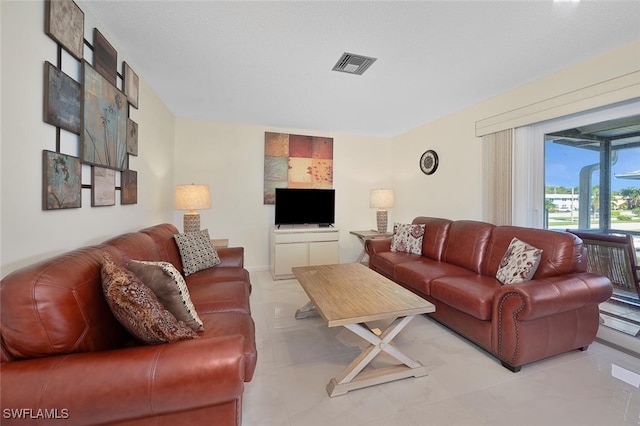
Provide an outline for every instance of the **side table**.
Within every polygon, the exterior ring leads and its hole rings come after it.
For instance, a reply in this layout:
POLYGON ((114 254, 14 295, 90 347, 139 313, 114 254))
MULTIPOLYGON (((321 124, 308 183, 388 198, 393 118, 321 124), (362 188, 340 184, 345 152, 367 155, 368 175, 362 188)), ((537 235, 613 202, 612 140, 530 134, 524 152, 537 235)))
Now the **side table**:
POLYGON ((364 230, 362 231, 350 231, 350 234, 357 236, 363 246, 363 250, 356 261, 356 263, 361 263, 366 255, 366 241, 371 239, 388 238, 393 236, 393 232, 389 232, 381 233, 376 231, 370 230, 364 230))
POLYGON ((213 246, 217 249, 218 248, 224 248, 228 247, 228 239, 211 239, 211 242, 213 246))

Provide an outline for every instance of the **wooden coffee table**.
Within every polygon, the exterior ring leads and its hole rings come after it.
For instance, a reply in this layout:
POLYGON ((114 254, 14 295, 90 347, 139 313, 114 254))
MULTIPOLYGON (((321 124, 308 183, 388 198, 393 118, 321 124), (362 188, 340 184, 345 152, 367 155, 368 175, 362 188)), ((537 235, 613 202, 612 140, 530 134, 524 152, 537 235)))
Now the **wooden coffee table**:
POLYGON ((417 315, 435 311, 435 306, 427 301, 361 264, 349 264, 327 265, 291 268, 310 300, 305 306, 297 311, 295 317, 300 320, 318 312, 330 327, 343 326, 371 343, 339 376, 332 378, 326 388, 330 397, 344 394, 348 391, 410 377, 418 377, 427 375, 426 367, 421 363, 411 358, 392 345, 392 340, 417 315), (386 352, 402 364, 362 371, 381 352, 386 352), (394 319, 383 332, 375 332, 365 325, 367 321, 394 319))

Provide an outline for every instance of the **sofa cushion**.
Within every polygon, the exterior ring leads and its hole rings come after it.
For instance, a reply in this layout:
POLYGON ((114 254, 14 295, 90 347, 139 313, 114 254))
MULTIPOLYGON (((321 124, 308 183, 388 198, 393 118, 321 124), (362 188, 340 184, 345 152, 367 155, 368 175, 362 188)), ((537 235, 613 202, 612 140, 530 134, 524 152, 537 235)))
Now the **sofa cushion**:
POLYGON ((244 281, 248 283, 251 288, 249 272, 243 268, 216 266, 215 268, 211 268, 199 271, 198 273, 185 277, 185 281, 190 289, 198 283, 203 283, 204 285, 208 285, 214 283, 229 281, 244 281))
POLYGON ((152 261, 158 261, 162 259, 156 245, 149 235, 137 232, 133 232, 116 236, 109 239, 103 243, 117 248, 121 252, 124 264, 133 259, 144 259, 152 261))
POLYGON ((178 321, 172 314, 163 307, 151 289, 144 285, 132 272, 121 266, 116 265, 109 255, 105 255, 101 271, 103 290, 106 300, 114 315, 131 334, 142 342, 150 344, 156 344, 198 338, 197 334, 183 323, 178 321))
POLYGON ((127 264, 127 268, 131 271, 147 286, 152 290, 158 299, 168 311, 172 313, 179 321, 182 321, 194 331, 202 331, 203 324, 192 302, 188 288, 182 276, 174 266, 167 262, 153 262, 132 260, 127 264))
POLYGON ((211 240, 207 229, 199 231, 182 234, 175 234, 174 237, 180 251, 184 275, 187 276, 202 270, 216 266, 220 263, 220 259, 211 240))
POLYGON ((425 224, 408 224, 394 223, 394 233, 390 250, 393 252, 405 252, 420 255, 422 254, 422 244, 425 231, 425 224))
POLYGON ((542 250, 532 246, 517 238, 513 238, 503 257, 496 275, 496 277, 502 284, 515 284, 530 280, 535 273, 540 262, 542 250))
POLYGON ((476 273, 480 273, 488 247, 492 232, 496 225, 482 222, 465 220, 460 220, 452 223, 449 231, 442 258, 445 262, 460 266, 476 273))
POLYGON ((420 259, 420 256, 403 252, 392 252, 382 252, 374 254, 369 261, 370 267, 376 271, 384 275, 393 279, 395 276, 395 269, 400 264, 408 262, 414 262, 420 259))
POLYGON ((541 279, 571 273, 576 271, 582 257, 582 242, 575 235, 562 231, 537 229, 513 226, 497 226, 492 233, 491 240, 483 269, 483 274, 495 276, 505 252, 511 241, 515 237, 543 251, 538 269, 534 275, 533 279, 541 279))
MULTIPOLYGON (((165 223, 142 229, 140 232, 149 235, 155 244, 160 255, 160 259, 159 260, 166 261, 172 264, 182 273, 183 273, 180 254, 174 235, 180 233, 174 225, 165 223)), ((150 260, 148 257, 137 257, 137 259, 143 259, 150 260)))
POLYGON ((494 294, 502 285, 497 279, 477 274, 454 277, 444 277, 436 279, 431 282, 431 296, 453 308, 466 313, 481 320, 491 320, 492 316, 492 309, 494 294))
MULTIPOLYGON (((213 312, 238 312, 250 314, 250 287, 248 283, 244 281, 227 281, 215 283, 208 283, 203 280, 202 285, 191 285, 190 289, 192 301, 200 315, 213 312)), ((191 277, 198 277, 198 273, 191 277)))
POLYGON ((417 217, 411 222, 414 224, 425 224, 425 233, 423 238, 422 251, 422 256, 435 260, 441 260, 442 254, 447 236, 452 223, 452 221, 448 219, 425 217, 417 217))
POLYGON ((473 275, 473 273, 461 267, 421 257, 415 261, 403 263, 396 266, 394 279, 403 285, 419 291, 427 295, 431 294, 430 284, 434 279, 442 277, 453 276, 473 275))
POLYGON ((99 245, 76 249, 14 271, 3 278, 0 288, 0 300, 2 345, 13 359, 37 358, 63 354, 110 350, 125 346, 132 338, 114 317, 103 295, 101 284, 101 264, 105 251, 118 261, 120 254, 113 246, 99 245))

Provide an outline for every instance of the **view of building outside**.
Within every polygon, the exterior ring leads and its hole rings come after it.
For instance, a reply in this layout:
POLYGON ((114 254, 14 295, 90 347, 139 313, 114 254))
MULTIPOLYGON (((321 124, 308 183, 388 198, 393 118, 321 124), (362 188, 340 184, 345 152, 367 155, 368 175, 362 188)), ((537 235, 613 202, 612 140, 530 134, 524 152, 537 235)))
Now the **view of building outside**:
MULTIPOLYGON (((636 248, 640 250, 640 143, 637 136, 617 141, 612 143, 605 138, 597 138, 590 134, 590 140, 564 137, 563 132, 557 132, 563 135, 546 135, 545 150, 545 227, 549 229, 573 229, 590 230, 609 233, 632 233, 636 242, 636 248), (610 177, 601 183, 601 175, 610 177)), ((564 131, 569 134, 577 129, 564 131)))

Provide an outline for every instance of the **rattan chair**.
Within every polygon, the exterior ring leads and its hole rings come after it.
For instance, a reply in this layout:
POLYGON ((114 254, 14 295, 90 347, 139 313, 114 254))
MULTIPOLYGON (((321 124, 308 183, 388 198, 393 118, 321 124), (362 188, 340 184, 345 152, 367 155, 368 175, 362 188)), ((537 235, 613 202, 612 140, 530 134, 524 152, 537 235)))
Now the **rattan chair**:
POLYGON ((587 249, 587 271, 607 276, 612 283, 614 292, 610 300, 640 306, 640 272, 634 247, 633 237, 629 235, 611 235, 567 230, 582 239, 584 245, 587 249))

